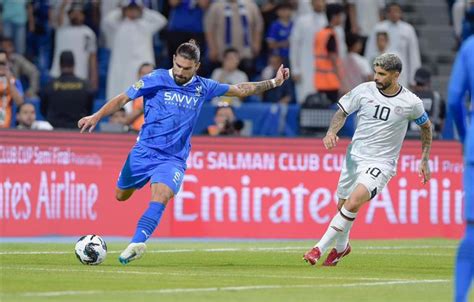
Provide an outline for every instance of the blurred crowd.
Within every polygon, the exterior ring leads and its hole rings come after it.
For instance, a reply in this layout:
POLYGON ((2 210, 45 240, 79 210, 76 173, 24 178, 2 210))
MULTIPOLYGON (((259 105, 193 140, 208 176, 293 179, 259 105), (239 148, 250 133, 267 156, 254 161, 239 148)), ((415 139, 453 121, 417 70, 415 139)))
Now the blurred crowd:
MULTIPOLYGON (((75 128, 78 119, 93 112, 95 101, 108 99, 124 91, 142 76, 157 68, 171 68, 173 54, 178 46, 192 38, 196 40, 205 54, 199 74, 229 84, 273 78, 281 63, 291 68, 291 81, 260 96, 243 99, 223 97, 212 101, 217 107, 215 121, 204 133, 211 135, 238 135, 243 126, 232 109, 248 102, 276 103, 283 108, 293 103, 303 106, 316 95, 330 106, 341 96, 359 84, 372 78, 372 61, 379 53, 390 52, 398 54, 404 63, 399 83, 410 88, 426 102, 425 106, 435 126, 435 133, 439 133, 444 119, 444 101, 430 85, 430 71, 421 66, 420 50, 416 31, 411 24, 403 21, 403 5, 381 0, 145 0, 5 0, 1 1, 0 77, 0 128, 44 129, 75 128), (37 121, 40 114, 42 121, 37 121)), ((103 126, 103 130, 120 131, 138 131, 143 123, 141 112, 144 100, 137 99, 115 114, 103 126)), ((451 1, 455 34, 460 44, 474 29, 474 1, 451 1)))

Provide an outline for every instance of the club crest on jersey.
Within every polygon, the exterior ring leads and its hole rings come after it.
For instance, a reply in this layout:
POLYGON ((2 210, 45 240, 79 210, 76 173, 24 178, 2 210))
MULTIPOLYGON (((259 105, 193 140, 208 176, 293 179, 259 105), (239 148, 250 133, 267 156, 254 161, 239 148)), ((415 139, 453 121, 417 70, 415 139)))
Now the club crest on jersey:
POLYGON ((196 91, 195 96, 198 97, 200 97, 202 93, 202 87, 203 86, 199 85, 197 87, 196 85, 196 89, 195 87, 196 91))
POLYGON ((394 110, 397 115, 399 115, 403 116, 403 108, 400 106, 396 106, 394 110))
POLYGON ((144 86, 144 84, 143 80, 141 80, 137 81, 133 86, 132 85, 133 89, 138 90, 144 86))

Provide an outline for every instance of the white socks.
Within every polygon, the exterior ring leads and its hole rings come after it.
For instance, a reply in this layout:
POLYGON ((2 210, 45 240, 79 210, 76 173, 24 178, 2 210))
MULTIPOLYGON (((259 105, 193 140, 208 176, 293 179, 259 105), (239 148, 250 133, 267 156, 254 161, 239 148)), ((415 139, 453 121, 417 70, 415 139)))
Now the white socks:
POLYGON ((339 253, 346 247, 348 240, 349 236, 349 232, 352 226, 354 220, 357 214, 346 210, 343 206, 339 212, 334 216, 329 225, 325 233, 321 239, 315 246, 319 248, 322 255, 337 237, 337 241, 336 248, 339 253))

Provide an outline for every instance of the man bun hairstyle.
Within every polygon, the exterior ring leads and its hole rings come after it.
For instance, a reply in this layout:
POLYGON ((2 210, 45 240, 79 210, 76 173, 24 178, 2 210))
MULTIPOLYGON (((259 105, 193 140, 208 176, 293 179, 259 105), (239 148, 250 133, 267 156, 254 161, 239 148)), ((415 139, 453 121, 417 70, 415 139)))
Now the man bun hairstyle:
POLYGON ((191 39, 187 42, 183 43, 178 47, 175 54, 183 57, 189 60, 192 60, 199 64, 200 60, 200 49, 197 43, 194 39, 191 39))

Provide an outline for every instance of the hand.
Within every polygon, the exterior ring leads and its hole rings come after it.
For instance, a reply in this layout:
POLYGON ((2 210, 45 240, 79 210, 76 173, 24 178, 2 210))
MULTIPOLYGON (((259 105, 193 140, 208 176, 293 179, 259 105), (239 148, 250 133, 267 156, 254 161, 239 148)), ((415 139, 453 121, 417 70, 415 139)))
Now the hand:
POLYGON ((282 65, 279 68, 276 75, 275 79, 277 86, 281 86, 285 80, 287 80, 290 76, 290 72, 289 68, 284 68, 282 63, 282 65))
POLYGON ((90 134, 96 126, 100 119, 99 117, 94 114, 92 115, 81 118, 78 122, 78 126, 81 130, 80 133, 82 133, 88 129, 90 134))
POLYGON ((335 147, 339 139, 339 137, 335 134, 329 131, 323 139, 324 146, 329 150, 335 147))
POLYGON ((419 167, 419 175, 421 179, 422 184, 426 184, 430 179, 431 178, 431 174, 429 166, 428 160, 422 160, 419 167))

